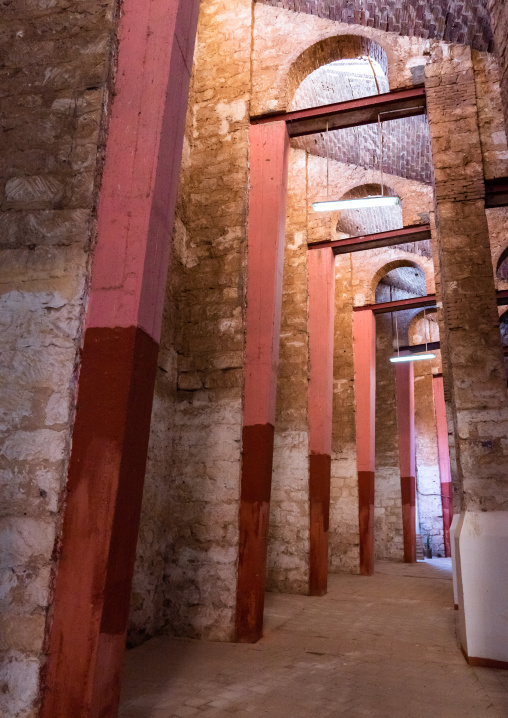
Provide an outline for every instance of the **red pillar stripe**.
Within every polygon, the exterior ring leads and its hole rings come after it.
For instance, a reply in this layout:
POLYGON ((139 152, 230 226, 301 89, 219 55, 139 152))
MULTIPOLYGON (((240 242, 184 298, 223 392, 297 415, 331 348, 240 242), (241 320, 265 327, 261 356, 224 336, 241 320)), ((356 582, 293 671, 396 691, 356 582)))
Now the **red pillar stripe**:
POLYGON ((376 376, 376 332, 375 317, 371 309, 353 313, 354 367, 356 414, 356 438, 359 505, 360 571, 362 575, 372 575, 374 571, 374 506, 375 484, 375 398, 376 376))
POLYGON ((450 528, 453 517, 453 497, 448 439, 448 431, 444 393, 443 376, 433 376, 433 388, 437 435, 439 470, 440 476, 443 519, 444 542, 445 556, 451 557, 450 528))
POLYGON ((415 446, 414 380, 414 366, 412 362, 395 364, 396 396, 399 452, 399 461, 401 481, 402 514, 404 550, 404 561, 408 563, 416 562, 416 528, 415 524, 416 474, 415 463, 416 459, 415 446))
POLYGON ((98 234, 92 267, 91 291, 82 356, 65 507, 52 608, 47 631, 48 658, 42 678, 41 718, 79 718, 116 715, 149 436, 151 411, 163 305, 193 52, 199 8, 199 0, 124 0, 119 26, 118 70, 106 150, 106 159, 99 201, 98 234))
POLYGON ((273 453, 276 387, 279 350, 283 263, 284 251, 289 140, 285 123, 279 122, 266 125, 250 126, 250 175, 247 276, 246 343, 244 402, 242 441, 241 495, 239 517, 239 532, 240 538, 236 614, 236 636, 238 641, 254 642, 260 638, 262 633, 266 569, 267 541, 273 453))
POLYGON ((328 562, 328 539, 330 496, 333 385, 334 292, 335 288, 335 261, 333 252, 329 247, 308 253, 309 325, 309 378, 308 401, 309 433, 309 485, 310 517, 309 595, 324 595, 327 590, 328 562))

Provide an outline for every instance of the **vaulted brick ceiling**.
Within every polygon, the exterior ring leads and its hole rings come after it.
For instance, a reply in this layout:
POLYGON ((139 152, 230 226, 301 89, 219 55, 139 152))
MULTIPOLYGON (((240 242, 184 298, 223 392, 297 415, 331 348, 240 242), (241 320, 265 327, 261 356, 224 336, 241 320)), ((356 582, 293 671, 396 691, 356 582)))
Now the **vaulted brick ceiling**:
POLYGON ((256 0, 260 3, 293 11, 311 14, 341 22, 372 27, 402 35, 441 40, 470 45, 477 50, 491 50, 492 36, 486 5, 487 0, 256 0))
MULTIPOLYGON (((384 122, 381 136, 377 124, 329 132, 329 136, 318 134, 292 140, 293 146, 321 156, 327 156, 337 161, 372 169, 380 169, 382 163, 383 172, 426 183, 431 183, 431 160, 430 143, 426 117, 421 116, 384 122)), ((321 67, 306 77, 297 89, 290 106, 293 110, 329 104, 389 91, 388 81, 380 67, 376 67, 376 81, 371 73, 375 70, 365 58, 339 61, 321 67)))

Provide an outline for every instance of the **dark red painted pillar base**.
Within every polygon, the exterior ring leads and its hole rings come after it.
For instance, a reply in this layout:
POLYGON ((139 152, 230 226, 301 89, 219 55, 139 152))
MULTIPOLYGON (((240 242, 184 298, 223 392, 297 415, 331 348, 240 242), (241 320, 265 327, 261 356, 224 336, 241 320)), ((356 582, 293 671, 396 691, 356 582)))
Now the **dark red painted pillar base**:
POLYGON ((236 641, 254 643, 262 637, 264 602, 266 582, 266 565, 274 437, 274 427, 269 424, 243 427, 243 436, 241 494, 239 520, 240 533, 236 615, 236 641))
POLYGON ((44 698, 40 716, 46 718, 88 718, 92 716, 115 716, 118 706, 120 677, 129 609, 129 601, 141 507, 158 349, 156 342, 140 329, 132 327, 123 329, 91 328, 86 331, 84 343, 61 543, 62 547, 54 594, 53 621, 49 635, 48 659, 42 680, 44 698))
POLYGON ((415 504, 416 482, 414 477, 401 477, 402 516, 403 522, 404 561, 407 563, 412 563, 416 562, 416 537, 415 514, 415 504))
POLYGON ((359 523, 360 545, 360 574, 369 576, 374 574, 374 507, 375 485, 375 476, 374 472, 364 471, 358 471, 358 478, 359 502, 359 523))
POLYGON ((310 454, 309 459, 309 488, 310 510, 310 544, 309 567, 309 596, 321 596, 327 593, 328 561, 328 540, 330 497, 331 457, 327 455, 310 454))

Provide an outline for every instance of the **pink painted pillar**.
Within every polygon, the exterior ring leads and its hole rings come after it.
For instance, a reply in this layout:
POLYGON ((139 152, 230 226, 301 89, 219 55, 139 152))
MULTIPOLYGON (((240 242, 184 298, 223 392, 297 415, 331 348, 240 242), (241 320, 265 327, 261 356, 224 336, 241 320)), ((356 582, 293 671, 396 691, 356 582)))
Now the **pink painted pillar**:
POLYGON ((331 248, 308 251, 308 264, 309 318, 308 322, 309 340, 309 378, 308 401, 309 431, 309 484, 310 518, 309 595, 321 596, 327 592, 328 560, 328 539, 330 496, 333 380, 334 297, 335 283, 335 259, 331 248))
POLYGON ((375 484, 375 400, 376 378, 376 331, 375 316, 371 310, 353 312, 354 366, 356 413, 356 439, 359 503, 360 569, 361 575, 372 575, 374 571, 374 506, 375 484))
POLYGON ((398 422, 399 460, 401 484, 403 532, 404 552, 404 562, 409 563, 416 562, 416 531, 415 520, 416 476, 415 463, 415 425, 414 402, 414 366, 412 362, 395 364, 397 424, 398 422))
POLYGON ((450 528, 453 517, 453 497, 450 462, 448 439, 448 431, 444 393, 443 376, 439 374, 433 376, 433 388, 436 422, 438 449, 438 455, 441 489, 441 493, 443 516, 444 546, 446 557, 451 557, 450 528))
POLYGON ((242 642, 256 642, 262 634, 266 571, 267 542, 273 455, 276 386, 279 351, 283 263, 284 252, 289 139, 284 121, 250 126, 250 180, 247 269, 246 352, 242 446, 241 491, 239 518, 240 544, 237 589, 236 622, 236 638, 242 642))
POLYGON ((41 679, 42 699, 40 718, 85 718, 117 715, 132 577, 139 524, 157 358, 190 79, 200 0, 124 0, 118 28, 118 66, 98 209, 98 237, 93 259, 90 299, 87 315, 63 522, 55 580, 53 604, 47 626, 48 659, 41 679))

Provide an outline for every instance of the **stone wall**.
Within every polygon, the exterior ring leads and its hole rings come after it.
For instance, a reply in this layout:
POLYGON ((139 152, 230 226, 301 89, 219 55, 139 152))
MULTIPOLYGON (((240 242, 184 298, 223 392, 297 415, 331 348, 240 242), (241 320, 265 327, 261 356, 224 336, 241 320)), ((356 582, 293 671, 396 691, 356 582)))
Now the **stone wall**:
POLYGON ((251 15, 251 0, 204 0, 201 6, 186 135, 165 320, 154 409, 146 485, 131 614, 131 642, 136 642, 159 629, 178 635, 224 640, 233 638, 238 542, 244 331, 243 319, 244 289, 243 263, 246 238, 247 202, 251 15))
POLYGON ((503 0, 487 0, 487 7, 490 14, 491 23, 494 36, 494 49, 499 64, 500 74, 500 83, 501 99, 504 113, 505 123, 505 127, 508 135, 508 7, 503 0))
POLYGON ((100 167, 98 149, 102 144, 105 113, 109 95, 109 73, 116 7, 115 0, 90 0, 84 8, 61 0, 49 3, 2 3, 1 43, 4 61, 0 83, 0 116, 4 132, 0 168, 0 322, 2 339, 0 404, 1 578, 2 625, 1 658, 4 663, 0 688, 0 714, 12 716, 32 716, 37 699, 38 671, 42 658, 46 614, 51 601, 50 582, 53 551, 60 524, 72 426, 82 322, 86 303, 89 255, 94 232, 94 214, 100 167))
POLYGON ((307 594, 308 590, 309 516, 308 471, 308 422, 307 418, 308 352, 307 318, 308 314, 307 285, 307 154, 299 150, 290 149, 286 237, 284 264, 282 313, 276 412, 274 462, 272 486, 267 581, 268 590, 307 594))
POLYGON ((484 205, 483 169, 472 58, 469 48, 454 47, 449 50, 436 46, 433 55, 433 63, 427 67, 427 82, 428 111, 435 171, 435 194, 437 241, 439 255, 441 296, 443 301, 444 334, 441 338, 448 348, 447 367, 450 378, 458 472, 464 490, 462 509, 490 511, 506 507, 506 468, 507 460, 505 440, 508 406, 506 396, 506 383, 494 292, 495 287, 491 262, 491 251, 484 205))

